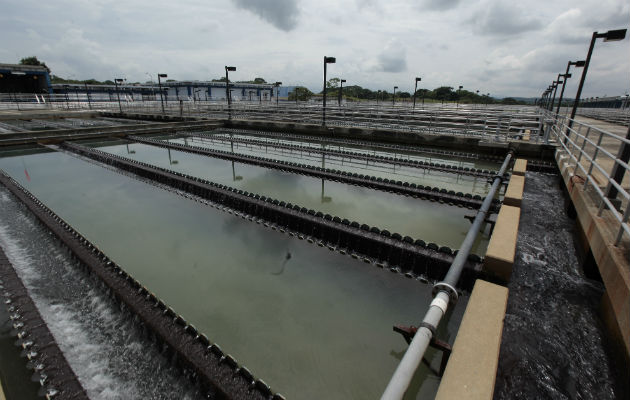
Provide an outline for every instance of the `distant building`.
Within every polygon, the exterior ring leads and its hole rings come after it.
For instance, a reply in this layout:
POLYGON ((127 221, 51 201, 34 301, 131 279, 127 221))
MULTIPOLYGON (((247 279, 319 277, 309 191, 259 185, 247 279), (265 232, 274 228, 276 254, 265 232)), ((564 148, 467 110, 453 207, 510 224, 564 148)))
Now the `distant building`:
MULTIPOLYGON (((161 88, 168 101, 193 101, 226 100, 226 82, 193 81, 172 81, 170 82, 162 82, 161 88)), ((65 94, 72 98, 84 99, 87 91, 90 95, 90 99, 97 101, 117 101, 116 85, 57 84, 52 84, 52 92, 56 94, 65 94)), ((276 91, 274 86, 270 84, 257 84, 230 82, 230 94, 233 101, 268 101, 275 99, 276 91)), ((157 84, 147 85, 137 85, 123 84, 118 86, 118 93, 122 101, 130 101, 153 100, 159 99, 160 88, 157 84)), ((287 88, 279 87, 280 99, 283 93, 287 93, 287 88)))
POLYGON ((0 64, 0 93, 34 93, 38 94, 47 93, 51 93, 51 85, 49 73, 46 67, 40 66, 23 65, 17 64, 0 64))

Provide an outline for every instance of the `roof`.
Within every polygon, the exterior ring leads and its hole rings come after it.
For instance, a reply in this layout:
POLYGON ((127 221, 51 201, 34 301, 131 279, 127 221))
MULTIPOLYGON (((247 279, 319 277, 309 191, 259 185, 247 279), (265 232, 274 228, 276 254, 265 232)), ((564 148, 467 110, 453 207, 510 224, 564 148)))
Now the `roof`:
POLYGON ((13 72, 13 71, 17 72, 36 73, 48 73, 48 69, 43 66, 24 65, 18 64, 0 64, 0 70, 13 72))

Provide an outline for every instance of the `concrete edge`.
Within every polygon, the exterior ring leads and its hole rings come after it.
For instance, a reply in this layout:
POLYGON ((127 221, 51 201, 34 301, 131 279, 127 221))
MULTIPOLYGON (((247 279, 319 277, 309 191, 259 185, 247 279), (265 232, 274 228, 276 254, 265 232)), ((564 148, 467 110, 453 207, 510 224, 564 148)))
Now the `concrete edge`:
POLYGON ((509 282, 511 276, 516 250, 520 217, 520 208, 503 204, 505 205, 501 206, 493 232, 485 255, 483 269, 487 276, 495 278, 500 282, 505 283, 509 282))
POLYGON ((523 196, 524 191, 525 177, 521 175, 512 175, 508 184, 505 194, 503 202, 504 204, 515 207, 521 207, 523 196))
POLYGON ((493 396, 499 359, 499 355, 509 290, 505 287, 481 280, 477 280, 472 292, 456 337, 452 352, 436 396, 435 400, 468 399, 490 400, 493 396))
POLYGON ((520 159, 516 159, 512 172, 513 175, 517 175, 524 176, 527 169, 527 161, 526 159, 518 158, 520 159))

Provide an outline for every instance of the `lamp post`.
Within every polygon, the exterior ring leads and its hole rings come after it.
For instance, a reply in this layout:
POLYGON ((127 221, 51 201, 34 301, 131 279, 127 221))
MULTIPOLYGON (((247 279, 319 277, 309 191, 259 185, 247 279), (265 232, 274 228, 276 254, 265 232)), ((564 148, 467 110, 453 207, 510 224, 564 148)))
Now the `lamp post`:
POLYGON ((558 74, 557 80, 553 82, 552 87, 553 85, 553 94, 551 103, 549 109, 551 111, 553 111, 553 109, 555 102, 555 98, 557 91, 557 89, 559 85, 564 83, 565 82, 560 80, 562 74, 558 74))
POLYGON ((323 112, 322 125, 325 126, 326 116, 326 91, 327 87, 326 83, 327 83, 326 79, 327 71, 327 64, 337 63, 336 62, 336 58, 334 57, 330 57, 324 56, 324 74, 323 95, 323 112))
POLYGON ((226 80, 226 98, 228 106, 228 119, 231 120, 231 94, 229 88, 229 72, 232 71, 232 72, 236 71, 236 67, 232 66, 225 66, 226 80))
POLYGON ((486 96, 487 97, 486 100, 486 107, 487 107, 490 100, 490 93, 487 93, 486 96))
POLYGON ((114 81, 115 83, 117 98, 119 106, 120 113, 122 114, 122 110, 119 93, 118 87, 118 83, 119 84, 123 82, 123 79, 119 78, 116 78, 114 81))
MULTIPOLYGON (((413 99, 413 109, 415 109, 416 100, 417 86, 418 82, 422 80, 421 79, 420 77, 416 77, 415 80, 415 85, 413 99)), ((423 103, 424 105, 424 102, 423 103)))
POLYGON ((89 109, 92 109, 91 104, 91 102, 89 90, 87 83, 85 83, 86 94, 88 103, 89 109))
POLYGON ((392 105, 395 106, 395 92, 397 88, 398 90, 398 86, 394 86, 393 90, 392 105))
POLYGON ((164 104, 164 98, 162 89, 161 84, 161 78, 166 78, 167 76, 167 74, 162 73, 158 73, 158 81, 160 93, 161 105, 163 115, 165 113, 164 104))
POLYGON ((282 82, 275 82, 276 92, 276 106, 278 106, 279 100, 279 88, 281 84, 282 86, 282 82))
POLYGON ((343 83, 347 82, 346 81, 345 79, 341 79, 340 82, 341 85, 340 88, 338 101, 338 105, 341 106, 342 99, 343 83))
POLYGON ((571 129, 575 116, 588 69, 590 62, 596 39, 600 38, 604 39, 604 42, 613 41, 619 41, 624 39, 626 35, 627 29, 620 29, 618 30, 611 30, 605 33, 593 32, 592 38, 583 69, 580 81, 570 116, 566 133, 565 144, 568 139, 569 130, 571 129))
POLYGON ((461 89, 464 87, 460 85, 458 88, 457 95, 457 107, 455 108, 458 108, 459 102, 459 98, 461 89))

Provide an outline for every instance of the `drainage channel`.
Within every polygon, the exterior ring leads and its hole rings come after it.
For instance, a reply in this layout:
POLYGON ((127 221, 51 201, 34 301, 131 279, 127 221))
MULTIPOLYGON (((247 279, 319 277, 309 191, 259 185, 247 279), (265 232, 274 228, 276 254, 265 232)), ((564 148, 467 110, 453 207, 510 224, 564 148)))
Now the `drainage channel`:
MULTIPOLYGON (((166 143, 160 140, 151 139, 129 136, 131 140, 141 143, 149 144, 161 147, 175 149, 187 152, 267 167, 320 178, 328 180, 341 182, 400 194, 413 196, 425 199, 431 199, 466 207, 479 208, 482 202, 481 196, 444 189, 427 187, 413 183, 385 179, 378 177, 317 167, 312 167, 302 164, 279 160, 277 161, 259 157, 234 154, 226 151, 212 150, 203 147, 182 145, 173 143, 166 143)), ((497 211, 501 203, 495 199, 491 210, 497 211)))
POLYGON ((302 141, 308 143, 324 143, 328 145, 347 146, 357 149, 378 149, 382 151, 422 155, 426 154, 444 157, 449 157, 476 160, 485 160, 495 164, 500 163, 504 156, 499 156, 470 152, 462 152, 417 146, 411 146, 382 143, 365 140, 365 141, 341 138, 309 136, 290 133, 241 129, 219 128, 214 131, 216 135, 222 134, 227 135, 238 135, 280 138, 292 141, 302 141))
POLYGON ((228 151, 229 153, 250 156, 259 156, 267 159, 304 164, 310 167, 318 167, 332 169, 352 174, 356 173, 394 181, 399 181, 431 187, 436 186, 443 189, 480 195, 485 195, 489 187, 487 178, 441 171, 429 168, 412 167, 374 159, 369 155, 359 159, 348 156, 333 155, 307 150, 290 150, 268 146, 262 146, 246 143, 233 143, 191 136, 182 138, 168 139, 164 142, 181 144, 207 148, 213 150, 228 151))
MULTIPOLYGON (((363 256, 366 262, 385 263, 405 273, 427 276, 432 279, 440 279, 446 272, 455 255, 455 251, 446 246, 442 246, 394 233, 374 227, 327 214, 256 194, 247 192, 199 178, 114 155, 65 141, 61 147, 94 160, 128 171, 138 175, 217 203, 266 222, 298 232, 332 248, 341 248, 348 252, 363 256)), ((470 291, 475 279, 481 275, 481 257, 471 254, 459 287, 470 291)))
POLYGON ((88 399, 87 395, 67 361, 27 291, 1 247, 0 248, 0 290, 2 290, 3 303, 9 313, 9 317, 12 321, 12 326, 18 341, 28 361, 29 365, 36 373, 47 399, 88 399))
MULTIPOLYGON (((62 153, 44 153, 38 163, 28 159, 30 182, 25 175, 19 159, 0 161, 23 184, 78 229, 113 260, 120 263, 148 288, 183 315, 242 361, 292 398, 367 398, 382 390, 387 376, 382 371, 392 371, 406 345, 390 328, 395 323, 411 323, 416 317, 416 304, 430 300, 430 287, 418 279, 411 279, 317 246, 293 234, 250 222, 246 215, 222 208, 223 213, 196 198, 184 198, 62 153), (108 209, 107 219, 101 214, 108 209)), ((438 369, 442 354, 436 352, 431 359, 431 368, 425 368, 414 381, 419 398, 431 397, 440 381, 431 371, 438 369)), ((463 300, 461 308, 455 308, 440 336, 452 342, 465 305, 463 300)), ((166 324, 173 327, 172 318, 166 324)))
POLYGON ((186 135, 193 139, 198 138, 220 141, 226 143, 241 143, 264 147, 270 146, 271 147, 301 152, 308 152, 336 156, 345 157, 353 159, 387 163, 404 166, 456 174, 488 178, 493 176, 495 172, 488 170, 459 166, 448 163, 436 163, 429 161, 387 156, 380 154, 369 154, 365 152, 352 151, 328 148, 323 144, 319 147, 283 142, 265 142, 253 139, 241 137, 229 137, 209 134, 197 133, 191 133, 186 135))
MULTIPOLYGON (((140 143, 128 143, 117 141, 108 145, 100 142, 98 149, 107 153, 148 164, 234 188, 274 199, 281 199, 288 203, 340 218, 359 222, 405 236, 422 239, 444 246, 458 246, 463 238, 469 223, 464 219, 474 211, 460 207, 454 207, 434 201, 427 201, 371 189, 268 168, 153 146, 140 143)), ((488 237, 484 235, 476 245, 474 252, 483 256, 488 237)))
POLYGON ((246 368, 239 366, 235 359, 223 353, 221 349, 169 307, 149 290, 114 262, 93 244, 12 178, 0 170, 0 182, 16 197, 71 251, 78 261, 87 266, 94 275, 101 279, 116 300, 138 318, 143 327, 152 333, 159 344, 169 354, 196 380, 209 395, 223 398, 254 399, 283 398, 272 393, 270 388, 261 380, 256 380, 246 368))

